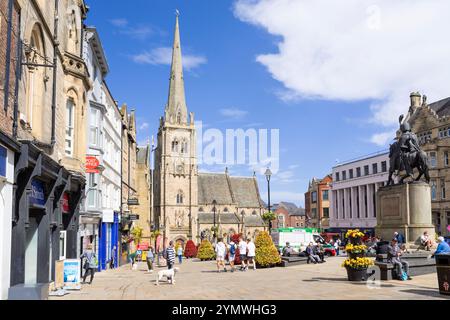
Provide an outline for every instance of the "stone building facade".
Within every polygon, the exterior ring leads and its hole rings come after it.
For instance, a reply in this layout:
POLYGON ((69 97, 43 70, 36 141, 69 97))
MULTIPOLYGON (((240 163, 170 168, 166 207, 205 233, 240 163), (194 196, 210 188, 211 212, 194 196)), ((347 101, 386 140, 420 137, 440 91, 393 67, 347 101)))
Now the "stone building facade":
POLYGON ((151 225, 152 223, 150 213, 151 211, 150 196, 150 147, 149 145, 137 148, 137 159, 136 174, 137 194, 139 205, 135 208, 134 213, 138 215, 139 219, 133 222, 133 226, 137 226, 143 229, 142 241, 146 243, 150 243, 151 237, 151 225))
POLYGON ((163 232, 164 246, 170 240, 176 240, 185 241, 189 239, 199 242, 202 237, 210 236, 214 223, 218 229, 217 234, 227 231, 242 232, 252 234, 253 229, 263 230, 265 226, 261 218, 263 208, 255 178, 234 178, 226 174, 202 174, 198 172, 197 158, 196 133, 193 113, 188 113, 185 96, 179 25, 179 19, 177 15, 176 21, 169 89, 169 96, 164 115, 160 120, 155 155, 154 186, 154 211, 156 226, 163 232))
POLYGON ((389 163, 389 152, 381 152, 338 164, 332 170, 333 179, 330 197, 331 204, 330 209, 330 223, 328 231, 343 234, 349 229, 354 229, 358 228, 365 231, 366 234, 374 235, 377 223, 376 208, 376 194, 379 188, 385 185, 388 181, 389 163))
POLYGON ((450 236, 450 194, 447 187, 450 186, 450 162, 449 158, 450 150, 450 98, 444 99, 428 104, 426 96, 421 96, 418 92, 411 94, 411 105, 407 117, 413 131, 418 136, 421 147, 428 154, 429 160, 431 183, 430 181, 432 204, 432 220, 436 229, 436 233, 445 236, 450 236))
POLYGON ((1 1, 2 14, 7 3, 9 9, 1 18, 11 21, 12 25, 2 23, 0 41, 5 41, 2 31, 6 30, 6 46, 2 43, 0 51, 6 48, 5 55, 0 57, 4 79, 2 81, 4 101, 8 108, 3 108, 1 131, 17 142, 17 148, 14 152, 14 181, 11 222, 11 258, 8 296, 12 298, 39 292, 36 288, 48 284, 55 276, 55 261, 65 258, 76 258, 78 221, 84 186, 85 124, 86 92, 90 86, 87 72, 81 54, 81 37, 83 24, 87 11, 84 1, 78 0, 51 1, 35 0, 1 1))
POLYGON ((307 227, 316 228, 320 228, 325 229, 329 227, 330 207, 330 194, 331 184, 333 180, 331 175, 328 175, 322 179, 318 179, 314 178, 309 182, 308 190, 305 194, 305 201, 306 223, 307 227))

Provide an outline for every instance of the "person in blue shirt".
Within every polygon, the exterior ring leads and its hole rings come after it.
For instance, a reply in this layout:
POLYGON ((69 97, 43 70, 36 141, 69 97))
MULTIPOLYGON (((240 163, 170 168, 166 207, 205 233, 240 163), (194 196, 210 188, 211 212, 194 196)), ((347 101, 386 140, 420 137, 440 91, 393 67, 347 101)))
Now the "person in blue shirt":
POLYGON ((398 244, 400 245, 404 243, 405 243, 405 239, 403 235, 398 233, 399 232, 395 232, 394 234, 394 238, 397 239, 398 244))
POLYGON ((438 242, 438 246, 436 251, 433 255, 432 257, 435 257, 435 255, 444 254, 450 254, 450 245, 445 241, 444 237, 439 237, 437 241, 438 242))

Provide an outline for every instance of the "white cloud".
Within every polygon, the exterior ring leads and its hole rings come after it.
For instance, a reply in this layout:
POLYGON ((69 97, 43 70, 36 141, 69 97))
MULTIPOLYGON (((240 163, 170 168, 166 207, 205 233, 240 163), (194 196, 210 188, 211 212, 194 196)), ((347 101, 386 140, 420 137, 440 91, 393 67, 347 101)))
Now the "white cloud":
POLYGON ((142 130, 143 131, 149 128, 149 123, 145 122, 143 123, 139 126, 139 130, 142 130))
MULTIPOLYGON (((410 92, 419 90, 428 96, 431 101, 440 99, 449 95, 450 70, 450 41, 445 41, 450 25, 450 21, 447 16, 450 11, 450 1, 446 0, 423 1, 419 0, 349 0, 345 1, 325 0, 236 0, 234 8, 235 15, 241 20, 263 28, 272 35, 281 36, 277 53, 261 54, 255 59, 267 68, 273 78, 281 82, 286 89, 280 97, 284 99, 318 99, 348 101, 371 101, 372 118, 371 122, 378 125, 392 127, 397 124, 398 116, 408 110, 410 92)), ((371 139, 375 142, 380 142, 385 136, 379 134, 371 139)))
POLYGON ((385 146, 390 142, 392 141, 395 136, 395 131, 386 131, 388 132, 384 132, 376 134, 375 134, 371 137, 370 141, 378 146, 385 146))
POLYGON ((235 119, 237 120, 240 119, 244 118, 248 113, 248 111, 243 110, 236 108, 225 108, 219 110, 220 114, 224 117, 235 119))
MULTIPOLYGON (((161 48, 156 48, 149 51, 145 51, 139 54, 135 55, 131 57, 134 62, 143 64, 158 65, 170 65, 172 60, 172 48, 166 47, 159 47, 161 48)), ((207 63, 206 57, 198 55, 183 54, 182 61, 183 59, 183 67, 187 70, 191 70, 203 64, 207 63)))
POLYGON ((118 27, 124 27, 128 25, 128 20, 124 18, 116 18, 118 19, 114 19, 110 20, 110 23, 115 26, 118 27))

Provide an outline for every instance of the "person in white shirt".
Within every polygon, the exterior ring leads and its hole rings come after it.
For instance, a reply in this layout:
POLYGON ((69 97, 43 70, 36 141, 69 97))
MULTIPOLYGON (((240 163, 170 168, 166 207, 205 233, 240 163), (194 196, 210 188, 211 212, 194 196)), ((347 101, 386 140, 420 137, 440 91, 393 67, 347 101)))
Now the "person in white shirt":
POLYGON ((248 260, 246 270, 248 270, 251 262, 253 265, 253 269, 256 270, 256 263, 255 259, 256 251, 256 247, 254 243, 253 243, 251 239, 247 239, 247 256, 248 260))
POLYGON ((227 248, 222 238, 219 238, 218 241, 219 241, 216 245, 215 249, 217 264, 218 273, 220 273, 220 269, 222 265, 224 272, 227 272, 225 265, 225 259, 227 248))
POLYGON ((428 251, 430 251, 433 244, 431 238, 429 236, 427 231, 425 231, 421 237, 421 245, 428 251))
POLYGON ((242 235, 239 239, 239 244, 238 244, 240 256, 241 264, 241 269, 239 270, 243 271, 246 269, 247 255, 247 243, 244 241, 242 235))

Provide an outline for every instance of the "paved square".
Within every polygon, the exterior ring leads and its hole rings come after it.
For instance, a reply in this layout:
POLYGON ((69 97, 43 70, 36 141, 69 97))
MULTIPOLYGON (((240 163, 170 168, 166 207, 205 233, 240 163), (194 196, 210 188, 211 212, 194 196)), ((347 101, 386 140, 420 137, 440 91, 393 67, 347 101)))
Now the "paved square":
POLYGON ((147 275, 144 264, 139 265, 141 270, 132 271, 129 265, 117 269, 96 274, 93 285, 84 285, 81 291, 71 293, 63 297, 52 297, 51 300, 156 300, 174 300, 189 299, 200 300, 207 299, 234 300, 243 299, 247 300, 308 299, 314 300, 321 299, 355 300, 394 299, 410 300, 415 299, 450 299, 450 298, 439 294, 436 274, 417 276, 411 281, 404 282, 398 281, 383 281, 380 288, 372 289, 364 283, 351 283, 346 280, 346 270, 340 267, 344 258, 337 257, 328 259, 327 263, 318 265, 303 265, 286 268, 258 269, 257 271, 217 273, 214 262, 201 262, 195 259, 186 261, 181 265, 175 265, 182 270, 177 275, 176 285, 167 284, 164 280, 159 286, 155 286, 156 272, 147 275))

